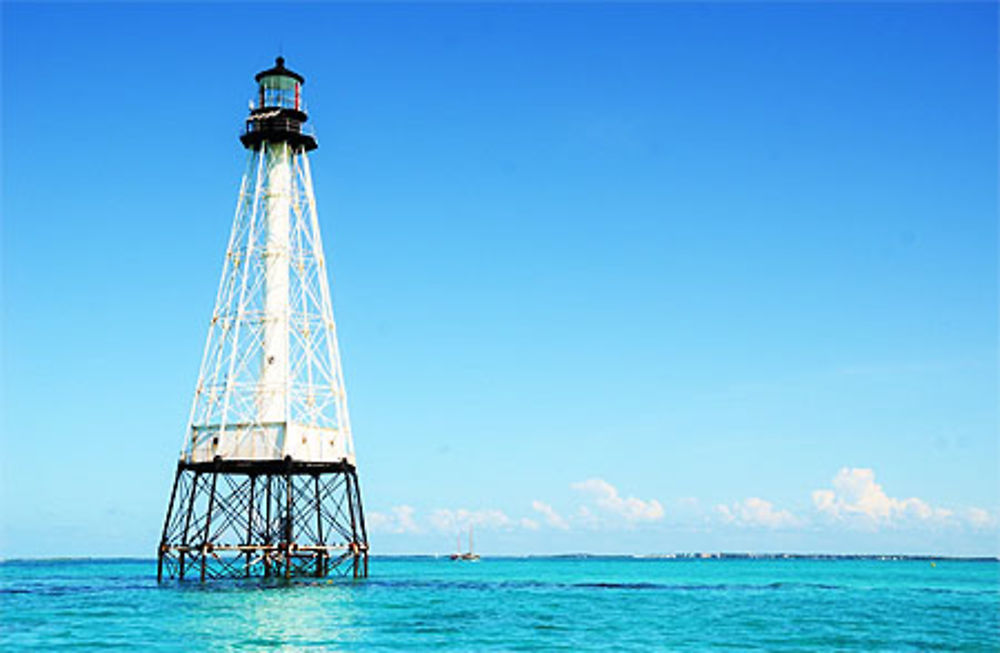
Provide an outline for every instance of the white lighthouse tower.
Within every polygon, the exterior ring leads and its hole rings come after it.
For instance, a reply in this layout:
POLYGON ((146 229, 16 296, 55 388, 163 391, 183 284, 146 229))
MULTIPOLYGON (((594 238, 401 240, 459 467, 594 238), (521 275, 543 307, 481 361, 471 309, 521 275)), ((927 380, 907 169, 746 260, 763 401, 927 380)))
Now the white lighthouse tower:
POLYGON ((286 68, 280 56, 273 67, 257 74, 258 93, 240 139, 248 155, 186 434, 177 469, 158 554, 158 577, 199 578, 346 573, 366 577, 368 546, 334 319, 307 152, 317 148, 316 139, 302 128, 307 119, 302 100, 304 77, 286 68))

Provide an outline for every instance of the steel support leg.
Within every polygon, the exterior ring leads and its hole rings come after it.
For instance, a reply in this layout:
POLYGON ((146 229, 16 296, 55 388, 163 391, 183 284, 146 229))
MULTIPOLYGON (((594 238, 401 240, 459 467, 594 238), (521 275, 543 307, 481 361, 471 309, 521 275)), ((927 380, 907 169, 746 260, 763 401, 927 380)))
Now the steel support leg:
POLYGON ((350 473, 355 495, 357 510, 357 525, 361 535, 363 563, 363 577, 367 578, 368 574, 368 541, 362 501, 360 491, 360 487, 356 472, 354 469, 350 473))
MULTIPOLYGON (((254 496, 255 476, 250 474, 249 481, 248 521, 247 524, 247 538, 246 542, 247 546, 253 545, 253 530, 254 508, 254 496)), ((245 576, 250 577, 250 566, 252 552, 248 550, 246 553, 245 564, 245 576)))
MULTIPOLYGON (((319 475, 313 475, 316 510, 317 532, 317 545, 323 546, 325 543, 323 535, 322 504, 320 489, 319 475)), ((316 566, 315 576, 320 577, 324 576, 325 562, 325 551, 317 551, 316 566)))
POLYGON ((292 478, 291 474, 286 474, 286 498, 285 541, 285 578, 288 579, 291 575, 291 559, 293 532, 293 508, 292 485, 292 478))
POLYGON ((179 555, 179 578, 183 580, 185 573, 185 561, 186 549, 189 544, 188 540, 190 523, 194 509, 194 507, 201 473, 196 471, 191 485, 187 512, 185 516, 185 523, 181 540, 181 544, 182 548, 179 555))
POLYGON ((157 580, 158 583, 162 582, 163 570, 163 559, 166 551, 168 532, 178 485, 181 473, 181 469, 179 465, 176 471, 166 515, 158 553, 157 580))
POLYGON ((216 484, 218 476, 218 472, 213 472, 208 507, 206 515, 205 536, 201 549, 201 562, 200 579, 203 583, 206 579, 206 571, 208 551, 211 545, 211 524, 216 492, 216 484))
POLYGON ((272 475, 267 473, 265 492, 266 492, 265 503, 265 533, 264 542, 266 547, 264 554, 265 577, 271 577, 271 567, 272 563, 270 546, 272 542, 272 525, 271 508, 272 498, 271 493, 272 475))

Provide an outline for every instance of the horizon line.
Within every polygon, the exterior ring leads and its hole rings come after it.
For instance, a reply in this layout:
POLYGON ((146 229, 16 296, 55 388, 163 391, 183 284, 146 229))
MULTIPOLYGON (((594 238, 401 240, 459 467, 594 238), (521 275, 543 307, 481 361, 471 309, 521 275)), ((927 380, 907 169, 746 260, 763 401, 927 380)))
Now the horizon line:
MULTIPOLYGON (((909 554, 897 553, 820 553, 766 552, 760 553, 731 551, 714 552, 697 552, 612 554, 577 552, 546 554, 480 554, 482 559, 581 559, 586 558, 643 560, 650 561, 746 559, 780 560, 785 559, 843 560, 914 560, 983 561, 1000 562, 1000 554, 988 555, 909 554)), ((0 558, 0 564, 24 562, 78 562, 82 561, 105 562, 123 561, 156 563, 156 557, 124 556, 57 556, 0 558)), ((403 559, 408 558, 449 559, 451 554, 425 553, 395 553, 391 554, 371 554, 371 559, 403 559)))

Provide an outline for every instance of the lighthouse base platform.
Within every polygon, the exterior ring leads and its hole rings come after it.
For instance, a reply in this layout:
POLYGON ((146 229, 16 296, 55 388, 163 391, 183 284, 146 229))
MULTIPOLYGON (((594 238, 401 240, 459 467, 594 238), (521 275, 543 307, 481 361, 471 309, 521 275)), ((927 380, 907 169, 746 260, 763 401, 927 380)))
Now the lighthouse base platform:
POLYGON ((318 577, 339 576, 368 577, 368 543, 356 468, 346 461, 331 463, 298 462, 293 460, 247 461, 218 459, 207 463, 179 462, 158 551, 158 581, 169 579, 206 581, 211 579, 265 577, 318 577))

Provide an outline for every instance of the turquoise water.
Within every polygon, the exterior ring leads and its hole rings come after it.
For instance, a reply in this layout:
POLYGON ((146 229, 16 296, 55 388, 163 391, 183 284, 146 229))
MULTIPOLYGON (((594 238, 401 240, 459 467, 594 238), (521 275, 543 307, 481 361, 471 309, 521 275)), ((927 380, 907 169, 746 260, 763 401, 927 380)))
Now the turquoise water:
POLYGON ((0 563, 0 647, 3 651, 70 647, 160 650, 261 650, 270 648, 332 650, 661 650, 1000 650, 1000 562, 981 561, 871 560, 802 560, 485 559, 475 564, 416 558, 375 558, 368 581, 337 581, 332 584, 246 582, 204 586, 155 583, 154 561, 45 561, 0 563))

